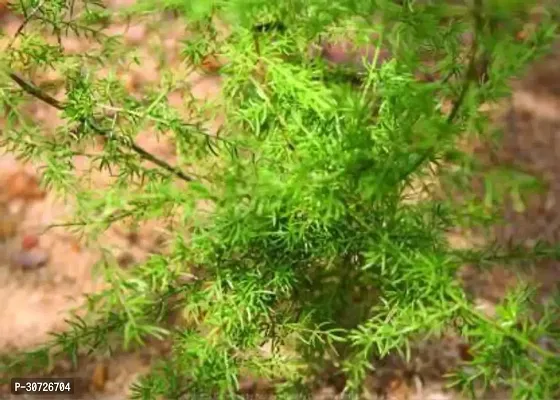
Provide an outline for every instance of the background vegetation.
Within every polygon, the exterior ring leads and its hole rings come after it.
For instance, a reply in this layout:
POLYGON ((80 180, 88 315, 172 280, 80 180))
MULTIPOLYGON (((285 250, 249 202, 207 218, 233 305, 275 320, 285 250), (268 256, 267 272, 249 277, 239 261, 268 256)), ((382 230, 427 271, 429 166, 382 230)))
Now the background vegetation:
POLYGON ((511 386, 515 399, 551 399, 560 396, 558 297, 543 305, 533 300, 534 287, 521 287, 508 296, 491 319, 475 308, 456 273, 467 262, 482 266, 503 260, 555 255, 554 249, 541 246, 507 250, 495 246, 459 251, 449 244, 446 234, 452 229, 488 226, 503 191, 518 193, 529 180, 515 172, 486 174, 486 197, 473 196, 468 188, 480 165, 458 145, 458 139, 487 140, 492 134, 483 106, 507 97, 510 80, 548 49, 556 34, 557 15, 552 8, 540 12, 538 24, 530 24, 534 2, 513 0, 433 1, 336 0, 230 1, 145 0, 119 13, 106 11, 98 0, 21 0, 10 5, 26 19, 0 56, 3 79, 0 88, 1 109, 6 119, 2 134, 3 145, 23 158, 43 163, 43 183, 76 203, 76 226, 92 241, 115 221, 137 222, 165 217, 172 237, 166 249, 132 270, 119 269, 110 253, 99 264, 110 288, 88 297, 88 305, 69 320, 68 330, 38 349, 4 358, 9 372, 43 369, 58 357, 141 346, 156 338, 172 341, 172 352, 133 388, 135 398, 217 395, 220 399, 237 397, 240 376, 259 376, 275 382, 279 398, 303 396, 319 373, 332 364, 345 378, 345 394, 357 398, 374 361, 396 351, 406 357, 414 340, 454 331, 470 344, 469 368, 461 368, 450 382, 469 392, 476 383, 511 386), (100 67, 121 64, 130 50, 103 30, 111 20, 160 14, 163 8, 188 20, 190 33, 185 35, 183 54, 185 69, 218 69, 224 83, 219 101, 207 105, 185 98, 191 117, 186 119, 167 102, 169 92, 185 86, 184 76, 170 71, 141 98, 130 95, 114 74, 99 76, 100 67), (312 47, 342 39, 373 49, 363 60, 333 66, 312 47), (65 124, 48 136, 23 112, 24 102, 31 95, 59 110, 65 124), (178 152, 175 166, 136 145, 135 136, 149 125, 173 141, 178 152), (65 54, 60 43, 47 41, 45 31, 60 37, 68 34, 85 35, 99 42, 94 51, 84 54, 65 54), (89 156, 93 170, 109 170, 114 180, 101 191, 74 171, 73 156, 89 156), (52 89, 35 81, 51 69, 64 76, 64 99, 56 99, 52 89), (217 134, 206 128, 218 112, 226 117, 217 134), (89 152, 101 142, 102 152, 89 152))

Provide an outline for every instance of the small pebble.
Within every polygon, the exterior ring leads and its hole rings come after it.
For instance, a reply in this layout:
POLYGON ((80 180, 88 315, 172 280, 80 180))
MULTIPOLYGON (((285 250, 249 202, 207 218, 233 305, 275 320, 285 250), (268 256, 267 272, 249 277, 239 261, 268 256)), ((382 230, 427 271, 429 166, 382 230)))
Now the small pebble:
POLYGON ((126 41, 130 44, 139 44, 143 42, 146 36, 147 31, 145 26, 143 25, 136 25, 129 27, 126 31, 124 35, 126 41))
POLYGON ((37 269, 43 267, 48 263, 49 259, 49 254, 45 250, 38 248, 27 250, 22 250, 16 253, 12 257, 12 266, 26 270, 32 270, 37 269))
POLYGON ((39 242, 39 238, 35 235, 25 235, 22 239, 21 246, 22 244, 22 249, 26 250, 30 250, 38 246, 39 242))

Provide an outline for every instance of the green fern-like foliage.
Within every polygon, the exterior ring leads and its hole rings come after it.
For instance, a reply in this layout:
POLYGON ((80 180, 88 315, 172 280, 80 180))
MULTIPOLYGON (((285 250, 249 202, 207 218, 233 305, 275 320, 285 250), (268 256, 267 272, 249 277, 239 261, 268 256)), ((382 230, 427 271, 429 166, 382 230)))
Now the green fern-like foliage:
POLYGON ((557 306, 551 303, 536 321, 529 290, 519 290, 506 299, 493 320, 478 313, 456 278, 456 271, 467 261, 500 259, 499 251, 461 253, 449 247, 445 233, 465 221, 482 224, 489 218, 474 200, 470 207, 459 207, 438 195, 432 179, 434 165, 444 174, 459 164, 459 181, 472 173, 467 157, 457 149, 457 139, 467 134, 481 135, 489 129, 479 106, 508 94, 508 82, 542 53, 555 34, 554 14, 545 14, 536 30, 522 40, 516 38, 534 4, 510 0, 476 0, 472 2, 360 0, 280 0, 275 2, 256 0, 144 0, 125 10, 107 11, 97 1, 21 0, 12 7, 27 17, 20 33, 2 52, 1 108, 7 119, 2 135, 3 145, 24 158, 44 163, 44 182, 76 203, 76 225, 93 240, 113 223, 173 216, 168 249, 129 271, 119 270, 108 253, 101 264, 110 288, 88 297, 88 312, 69 319, 68 329, 37 350, 6 357, 7 373, 44 368, 56 357, 145 345, 147 340, 160 339, 171 341, 173 351, 133 388, 134 398, 205 398, 237 398, 239 377, 249 374, 275 381, 280 398, 302 397, 316 373, 332 359, 347 376, 346 394, 358 397, 373 359, 398 351, 406 356, 412 339, 456 328, 472 345, 474 358, 469 369, 456 375, 453 382, 467 390, 476 382, 511 386, 517 399, 550 399, 560 397, 560 364, 558 354, 538 344, 543 337, 558 345, 557 306), (184 98, 194 117, 186 120, 166 102, 169 92, 186 86, 184 76, 162 65, 162 81, 144 89, 141 98, 130 95, 113 73, 101 78, 95 71, 128 62, 131 50, 104 31, 110 21, 122 18, 158 18, 162 10, 175 12, 191 28, 183 43, 184 64, 195 66, 210 53, 226 60, 220 71, 224 83, 219 101, 209 105, 184 98), (377 48, 362 65, 333 66, 309 50, 313 44, 343 39, 377 48), (174 166, 134 144, 136 135, 148 126, 173 139, 179 157, 174 166), (65 123, 49 136, 22 111, 22 103, 32 95, 58 109, 65 123), (68 54, 44 37, 45 31, 59 36, 79 34, 100 42, 89 54, 68 54), (112 172, 114 179, 102 192, 74 171, 72 160, 77 154, 89 157, 93 169, 112 172), (55 100, 48 89, 34 83, 35 77, 51 69, 64 76, 65 100, 55 100), (204 130, 210 115, 218 109, 226 118, 217 135, 204 130), (102 139, 102 152, 90 155, 87 148, 102 139), (431 82, 418 79, 419 70, 432 75, 431 82), (180 313, 180 323, 169 324, 169 315, 180 313), (217 32, 215 21, 227 26, 227 34, 217 32), (393 54, 381 63, 381 49, 393 54), (411 194, 424 180, 419 193, 411 194))

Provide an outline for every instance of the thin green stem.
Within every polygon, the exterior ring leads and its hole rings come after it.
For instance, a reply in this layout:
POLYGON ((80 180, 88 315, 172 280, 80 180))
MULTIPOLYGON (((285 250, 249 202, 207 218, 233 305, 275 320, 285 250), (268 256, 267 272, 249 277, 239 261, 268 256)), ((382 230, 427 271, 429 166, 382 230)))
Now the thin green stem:
POLYGON ((497 322, 489 318, 480 312, 474 309, 471 305, 467 304, 460 298, 452 294, 449 295, 459 304, 462 309, 470 314, 477 319, 491 326, 517 342, 526 348, 530 348, 547 358, 556 358, 560 357, 560 354, 554 353, 543 348, 536 344, 517 332, 508 329, 502 326, 497 322))

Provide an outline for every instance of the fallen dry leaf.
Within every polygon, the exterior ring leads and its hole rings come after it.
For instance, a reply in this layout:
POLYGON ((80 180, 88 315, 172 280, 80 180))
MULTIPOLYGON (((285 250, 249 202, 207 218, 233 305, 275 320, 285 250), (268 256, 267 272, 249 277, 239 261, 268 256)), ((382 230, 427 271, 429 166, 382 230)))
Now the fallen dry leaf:
POLYGON ((217 57, 213 55, 207 55, 202 61, 200 65, 204 72, 214 74, 212 73, 217 73, 221 67, 222 66, 217 57))
POLYGON ((99 363, 95 365, 91 380, 91 385, 95 391, 103 391, 106 383, 108 379, 108 366, 104 363, 99 363))
POLYGON ((407 400, 410 398, 410 394, 411 390, 405 381, 401 377, 396 377, 391 380, 388 385, 387 392, 386 396, 387 400, 407 400))
POLYGON ((8 12, 8 0, 0 0, 0 16, 8 12))
POLYGON ((4 201, 11 201, 16 199, 20 199, 28 201, 36 200, 40 200, 44 198, 46 194, 44 190, 40 187, 38 178, 22 170, 19 170, 10 175, 2 184, 5 189, 1 199, 4 201))
POLYGON ((462 360, 468 362, 472 361, 474 359, 471 348, 468 344, 463 343, 459 345, 459 353, 462 360))
POLYGON ((4 213, 2 209, 0 209, 0 242, 4 241, 13 237, 16 235, 18 225, 17 220, 14 216, 9 214, 6 210, 4 213))

